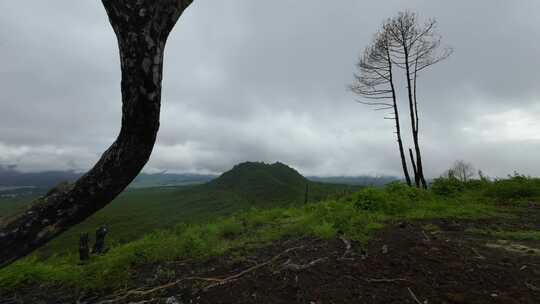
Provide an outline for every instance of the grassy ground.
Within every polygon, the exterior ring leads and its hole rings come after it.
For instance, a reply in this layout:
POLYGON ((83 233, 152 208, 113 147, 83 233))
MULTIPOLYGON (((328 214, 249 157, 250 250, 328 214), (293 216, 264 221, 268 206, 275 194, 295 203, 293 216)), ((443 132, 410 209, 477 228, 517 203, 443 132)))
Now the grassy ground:
MULTIPOLYGON (((120 286, 129 283, 130 271, 137 265, 187 258, 201 260, 220 255, 238 248, 258 248, 278 239, 311 236, 323 238, 332 238, 339 234, 349 239, 366 242, 374 232, 389 223, 406 220, 441 218, 483 218, 512 216, 510 207, 514 208, 527 201, 539 199, 540 182, 533 179, 514 177, 504 181, 459 183, 452 180, 436 180, 431 191, 425 191, 407 187, 401 184, 392 184, 383 189, 367 188, 338 199, 333 199, 301 206, 247 211, 201 224, 181 224, 171 229, 153 232, 138 240, 113 247, 106 255, 95 257, 85 265, 79 265, 76 254, 54 256, 42 261, 35 257, 29 257, 0 271, 0 289, 12 289, 27 284, 56 284, 79 289, 99 289, 120 286), (500 205, 501 200, 506 203, 505 208, 500 205)), ((519 237, 536 237, 538 232, 525 232, 519 237)))
MULTIPOLYGON (((83 232, 88 232, 92 236, 95 230, 102 225, 107 226, 110 232, 106 239, 108 243, 116 245, 123 244, 140 238, 146 234, 156 230, 172 227, 179 223, 194 223, 207 221, 213 218, 224 216, 253 207, 264 208, 275 206, 297 205, 303 202, 304 186, 302 186, 300 195, 290 195, 289 201, 284 199, 276 200, 272 197, 260 196, 258 202, 251 198, 254 194, 252 189, 246 189, 247 194, 202 185, 192 186, 161 187, 138 189, 131 189, 123 193, 113 202, 80 224, 75 226, 39 250, 38 254, 43 257, 76 251, 78 247, 79 235, 83 232)), ((25 196, 17 198, 5 198, 0 200, 0 215, 10 215, 16 211, 23 210, 34 197, 25 196)), ((346 186, 315 183, 310 183, 311 201, 317 200, 350 188, 346 186)), ((277 188, 277 193, 284 193, 277 188)))
POLYGON ((28 200, 30 200, 34 198, 32 197, 3 197, 1 198, 0 199, 0 217, 6 216, 10 216, 19 212, 25 209, 25 208, 28 204, 28 200))

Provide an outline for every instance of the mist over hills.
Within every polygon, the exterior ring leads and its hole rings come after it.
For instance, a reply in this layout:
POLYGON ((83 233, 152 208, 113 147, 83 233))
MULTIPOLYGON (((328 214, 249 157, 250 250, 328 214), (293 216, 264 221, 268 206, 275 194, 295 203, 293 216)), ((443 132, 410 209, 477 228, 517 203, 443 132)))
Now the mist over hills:
POLYGON ((74 171, 57 171, 35 172, 31 172, 27 173, 18 171, 15 166, 0 166, 0 187, 30 187, 45 188, 54 186, 63 181, 73 181, 80 177, 83 173, 78 173, 74 171))
MULTIPOLYGON (((8 188, 26 187, 45 188, 51 188, 62 182, 71 182, 75 181, 85 173, 80 172, 66 171, 22 172, 18 171, 15 167, 11 166, 6 167, 0 166, 0 190, 8 188)), ((210 175, 186 173, 178 174, 164 172, 153 174, 141 173, 133 182, 130 187, 135 188, 165 186, 172 186, 198 184, 207 182, 217 177, 217 175, 210 175)))
MULTIPOLYGON (((24 187, 43 188, 51 188, 64 181, 72 182, 81 177, 83 173, 74 171, 55 171, 33 172, 22 172, 17 170, 15 166, 4 166, 0 165, 0 191, 5 190, 24 187)), ((130 186, 130 188, 173 186, 202 184, 216 179, 219 175, 188 173, 170 173, 164 172, 155 174, 141 173, 130 186)), ((317 182, 342 184, 372 186, 380 186, 399 179, 397 177, 389 176, 375 176, 363 175, 361 176, 346 176, 324 177, 314 176, 304 177, 309 180, 317 182)), ((256 169, 253 163, 248 162, 237 165, 238 172, 252 169, 256 169)), ((234 177, 229 174, 222 175, 223 180, 218 183, 222 185, 234 177)), ((286 165, 279 163, 275 163, 269 172, 273 172, 277 174, 278 168, 286 165)), ((287 179, 283 182, 293 182, 298 183, 300 179, 287 179)), ((249 175, 255 176, 261 173, 256 170, 249 175)), ((292 176, 278 176, 281 178, 291 178, 292 176)), ((239 184, 234 187, 240 187, 239 184)))
MULTIPOLYGON (((237 165, 220 176, 202 184, 190 185, 143 187, 129 189, 123 193, 112 203, 52 242, 44 250, 48 252, 61 252, 77 243, 80 232, 94 230, 101 225, 107 225, 111 232, 110 236, 112 240, 123 242, 133 240, 152 230, 170 228, 180 223, 203 221, 216 217, 229 215, 240 211, 255 208, 259 209, 300 205, 306 202, 314 202, 358 189, 358 186, 331 184, 310 181, 293 168, 281 163, 268 164, 255 162, 246 162, 237 165)), ((27 194, 26 199, 22 197, 0 200, 0 217, 21 209, 30 202, 32 197, 27 194)), ((202 180, 210 176, 194 176, 202 180)), ((143 175, 143 178, 152 178, 152 175, 143 175)))

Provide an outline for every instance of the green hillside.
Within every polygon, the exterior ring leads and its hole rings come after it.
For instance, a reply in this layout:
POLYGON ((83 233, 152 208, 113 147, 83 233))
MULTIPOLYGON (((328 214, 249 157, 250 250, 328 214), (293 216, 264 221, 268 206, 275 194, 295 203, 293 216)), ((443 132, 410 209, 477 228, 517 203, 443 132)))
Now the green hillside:
MULTIPOLYGON (((191 186, 159 187, 127 190, 112 203, 82 223, 74 227, 41 249, 39 254, 46 255, 76 251, 80 232, 92 232, 101 225, 106 225, 110 231, 108 243, 123 243, 137 239, 153 230, 173 227, 179 223, 190 223, 207 221, 217 217, 229 215, 242 210, 291 206, 304 204, 307 185, 308 191, 308 201, 313 202, 352 191, 356 187, 350 186, 310 182, 295 170, 281 163, 270 164, 258 163, 243 163, 236 166, 216 179, 206 184, 191 186)), ((17 206, 22 204, 18 201, 17 206)))
MULTIPOLYGON (((93 257, 88 264, 79 264, 77 255, 51 257, 45 261, 32 258, 23 259, 0 272, 0 290, 16 289, 22 286, 62 286, 68 290, 103 290, 113 287, 137 291, 142 283, 147 290, 157 285, 175 287, 185 272, 166 272, 171 268, 156 268, 155 276, 175 283, 165 284, 157 279, 147 287, 149 274, 145 273, 145 281, 137 283, 137 272, 157 264, 167 267, 178 264, 169 262, 180 260, 187 263, 204 262, 211 258, 230 254, 235 262, 242 261, 242 255, 250 255, 249 269, 257 269, 251 259, 253 250, 281 242, 289 242, 286 248, 290 248, 292 240, 304 244, 297 248, 309 248, 309 238, 338 241, 340 245, 336 259, 321 259, 332 269, 350 260, 356 266, 367 265, 363 258, 338 260, 344 256, 342 240, 351 240, 350 244, 360 244, 361 248, 367 248, 370 238, 386 226, 395 227, 386 231, 399 231, 399 237, 385 240, 370 247, 370 258, 382 258, 381 265, 387 264, 387 259, 393 255, 416 248, 425 253, 430 262, 423 265, 441 265, 445 263, 433 263, 433 255, 447 252, 438 248, 449 248, 450 236, 439 236, 445 228, 455 236, 459 231, 463 238, 466 234, 503 236, 509 239, 530 240, 532 245, 538 241, 538 202, 540 198, 540 180, 518 176, 506 180, 461 182, 454 179, 436 179, 430 190, 423 190, 396 183, 380 188, 369 187, 343 196, 305 205, 243 211, 230 216, 191 225, 176 225, 170 229, 147 234, 138 240, 114 247, 106 255, 93 257), (407 243, 401 248, 397 247, 403 237, 418 239, 413 244, 407 243), (521 223, 520 216, 532 216, 526 224, 521 223), (426 245, 437 243, 437 250, 430 251, 426 245), (378 254, 382 247, 390 247, 390 252, 378 254), (458 226, 457 220, 464 225, 458 226), (342 237, 340 242, 335 237, 342 237)), ((463 239, 457 239, 450 249, 465 248, 463 252, 476 265, 485 259, 494 257, 481 245, 472 250, 463 245, 463 239)), ((227 178, 243 171, 233 169, 220 182, 208 184, 198 189, 228 188, 227 178)), ((241 174, 235 180, 244 182, 243 190, 252 182, 241 174)), ((160 195, 171 198, 183 191, 176 189, 160 195)), ((238 167, 270 168, 263 164, 245 164, 238 167)), ((134 221, 141 221, 139 216, 130 219, 128 228, 136 228, 134 221)), ((234 196, 230 189, 210 193, 234 196)), ((376 277, 386 276, 393 278, 403 274, 377 273, 376 277)), ((266 182, 270 182, 270 173, 259 172, 266 182)), ((201 200, 200 209, 190 209, 191 214, 198 214, 192 210, 205 210, 201 207, 207 200, 201 200)), ((458 254, 455 263, 461 265, 464 259, 458 254)), ((279 279, 281 285, 283 276, 266 276, 279 279)), ((468 245, 479 244, 477 237, 468 245)), ((268 253, 264 251, 264 260, 268 262, 268 253)), ((255 172, 251 169, 245 172, 250 176, 255 172)), ((189 188, 185 192, 201 193, 189 188)), ((489 269, 496 263, 489 261, 489 269)), ((457 256, 451 250, 450 257, 457 256)), ((153 195, 143 198, 151 199, 153 195)))

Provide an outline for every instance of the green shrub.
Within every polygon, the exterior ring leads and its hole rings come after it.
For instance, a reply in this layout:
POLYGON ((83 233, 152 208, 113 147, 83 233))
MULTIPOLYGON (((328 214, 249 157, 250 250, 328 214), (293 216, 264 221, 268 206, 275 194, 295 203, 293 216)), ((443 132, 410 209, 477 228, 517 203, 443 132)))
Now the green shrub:
POLYGON ((366 188, 356 193, 351 196, 353 203, 356 209, 364 211, 368 211, 372 212, 375 211, 382 210, 387 203, 389 198, 385 191, 381 189, 371 188, 366 188))
POLYGON ((448 196, 453 196, 459 194, 465 190, 465 183, 453 177, 448 178, 442 177, 434 179, 431 185, 431 191, 437 195, 448 196))
POLYGON ((506 179, 495 180, 485 191, 486 196, 499 200, 508 200, 539 199, 540 197, 540 179, 536 178, 532 178, 517 174, 516 174, 506 179))
POLYGON ((347 200, 352 203, 357 210, 368 212, 376 212, 387 215, 395 215, 404 212, 425 198, 426 193, 423 190, 407 186, 406 184, 394 183, 382 189, 378 188, 365 188, 351 195, 347 200))
POLYGON ((385 190, 395 198, 402 200, 417 201, 425 199, 427 193, 425 190, 415 187, 408 186, 407 184, 398 182, 390 184, 386 186, 385 190))

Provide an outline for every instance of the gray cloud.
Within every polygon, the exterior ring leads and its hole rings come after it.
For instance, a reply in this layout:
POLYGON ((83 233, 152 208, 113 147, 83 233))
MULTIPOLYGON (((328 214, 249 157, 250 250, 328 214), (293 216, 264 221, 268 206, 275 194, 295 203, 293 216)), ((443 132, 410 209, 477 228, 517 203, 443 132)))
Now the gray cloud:
MULTIPOLYGON (((180 21, 169 39, 165 67, 162 125, 155 151, 146 171, 220 172, 243 160, 283 161, 308 174, 400 174, 400 167, 390 122, 382 120, 380 114, 354 102, 355 97, 345 89, 351 79, 357 57, 385 19, 404 9, 416 10, 423 18, 436 17, 445 42, 456 49, 453 56, 422 75, 420 90, 422 118, 422 140, 428 175, 438 175, 456 159, 466 159, 493 176, 517 171, 540 176, 536 152, 540 146, 540 63, 539 22, 536 17, 540 3, 534 0, 515 2, 501 0, 465 1, 361 1, 283 0, 270 2, 245 0, 196 0, 180 21)), ((59 0, 52 3, 0 2, 3 16, 0 20, 0 82, 3 88, 0 103, 0 164, 17 164, 20 169, 31 171, 49 169, 87 169, 114 139, 119 129, 120 115, 119 65, 116 41, 100 2, 59 0)))

